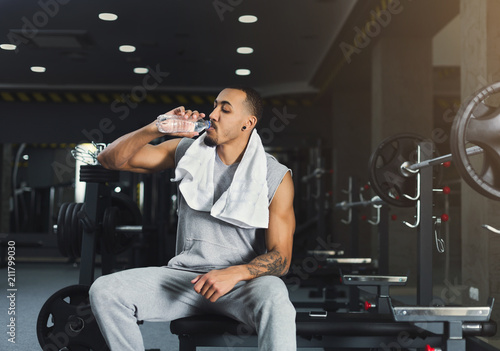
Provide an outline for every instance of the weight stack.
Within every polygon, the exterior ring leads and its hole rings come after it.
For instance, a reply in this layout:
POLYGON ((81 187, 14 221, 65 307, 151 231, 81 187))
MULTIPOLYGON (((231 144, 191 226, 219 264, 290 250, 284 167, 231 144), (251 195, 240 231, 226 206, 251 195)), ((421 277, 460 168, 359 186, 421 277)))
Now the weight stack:
POLYGON ((80 181, 90 183, 98 183, 119 182, 119 172, 115 170, 109 170, 99 165, 82 165, 80 168, 80 181))

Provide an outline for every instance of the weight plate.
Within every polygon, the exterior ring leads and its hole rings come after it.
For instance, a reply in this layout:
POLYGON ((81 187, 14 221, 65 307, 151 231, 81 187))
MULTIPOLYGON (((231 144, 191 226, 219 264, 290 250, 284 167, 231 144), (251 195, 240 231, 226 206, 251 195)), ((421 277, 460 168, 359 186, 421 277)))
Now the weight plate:
POLYGON ((105 251, 109 253, 116 254, 122 251, 123 247, 121 245, 117 234, 115 229, 118 224, 119 208, 114 206, 106 208, 104 213, 103 220, 103 231, 102 229, 104 247, 105 251))
MULTIPOLYGON (((142 215, 136 203, 127 195, 123 193, 113 193, 111 201, 113 207, 117 207, 119 211, 115 216, 114 220, 115 226, 113 227, 114 239, 114 248, 111 252, 117 254, 122 252, 129 248, 137 236, 128 236, 123 233, 117 233, 114 229, 116 226, 129 225, 142 225, 142 215)), ((108 230, 112 228, 108 226, 108 230)))
POLYGON ((43 350, 95 351, 109 351, 91 309, 88 293, 90 287, 83 285, 73 285, 62 289, 52 295, 45 303, 42 307, 39 313, 36 326, 38 342, 43 350))
MULTIPOLYGON (((419 143, 429 140, 417 134, 406 133, 392 136, 383 140, 371 156, 369 162, 369 177, 370 183, 374 190, 380 198, 389 204, 400 207, 409 207, 415 205, 415 201, 404 196, 405 194, 414 197, 416 192, 416 174, 402 170, 402 165, 406 163, 409 165, 417 162, 418 157, 417 152, 419 143)), ((434 167, 433 172, 434 178, 439 180, 441 173, 440 167, 434 167)))
POLYGON ((112 205, 118 207, 123 215, 122 217, 123 219, 122 225, 142 225, 142 215, 139 208, 135 202, 131 198, 131 197, 123 193, 112 193, 111 201, 112 205))
POLYGON ((476 92, 463 104, 456 117, 452 126, 450 141, 452 156, 455 166, 466 183, 479 193, 491 199, 500 200, 500 105, 492 100, 499 99, 500 81, 476 92), (483 154, 472 156, 467 155, 466 149, 475 145, 480 146, 483 150, 483 154))
POLYGON ((66 244, 65 231, 64 224, 65 220, 66 210, 69 204, 70 203, 63 203, 60 208, 59 211, 57 221, 57 237, 58 247, 60 252, 64 257, 68 257, 68 254, 66 244))

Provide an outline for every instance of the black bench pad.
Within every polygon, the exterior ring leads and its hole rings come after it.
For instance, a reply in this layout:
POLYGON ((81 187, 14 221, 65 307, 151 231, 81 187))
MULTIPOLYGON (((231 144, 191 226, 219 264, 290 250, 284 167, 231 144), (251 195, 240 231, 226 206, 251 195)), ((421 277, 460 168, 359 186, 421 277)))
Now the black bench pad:
MULTIPOLYGON (((296 319, 297 335, 304 336, 376 336, 384 335, 389 336, 396 336, 403 332, 412 337, 420 336, 433 335, 410 323, 402 322, 395 322, 392 315, 388 314, 356 313, 331 313, 325 318, 310 317, 307 312, 298 312, 296 319)), ((200 315, 176 320, 171 322, 170 329, 173 334, 180 335, 207 334, 231 334, 236 335, 241 334, 242 329, 248 332, 248 327, 228 317, 217 315, 200 315)), ((496 334, 497 324, 493 321, 478 323, 479 322, 463 323, 463 330, 464 336, 492 336, 496 334)))

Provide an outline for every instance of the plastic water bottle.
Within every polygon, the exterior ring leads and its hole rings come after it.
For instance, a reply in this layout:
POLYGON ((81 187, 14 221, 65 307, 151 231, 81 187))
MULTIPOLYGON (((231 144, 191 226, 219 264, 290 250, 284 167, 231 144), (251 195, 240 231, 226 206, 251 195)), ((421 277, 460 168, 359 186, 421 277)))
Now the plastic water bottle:
POLYGON ((210 128, 211 122, 203 119, 195 120, 186 119, 180 116, 169 114, 163 114, 158 116, 156 124, 158 129, 161 133, 177 133, 196 132, 200 132, 206 129, 210 128))

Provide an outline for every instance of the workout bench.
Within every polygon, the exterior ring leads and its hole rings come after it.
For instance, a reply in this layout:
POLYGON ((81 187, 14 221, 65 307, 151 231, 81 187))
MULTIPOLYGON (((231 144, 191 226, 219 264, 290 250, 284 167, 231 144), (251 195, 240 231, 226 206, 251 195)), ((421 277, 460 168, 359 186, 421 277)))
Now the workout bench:
MULTIPOLYGON (((374 348, 387 349, 391 347, 398 349, 416 348, 425 349, 427 345, 435 346, 447 344, 446 322, 438 321, 435 328, 431 331, 423 329, 421 325, 406 321, 400 322, 396 321, 393 314, 349 313, 324 313, 298 312, 296 318, 297 340, 297 347, 342 348, 374 348), (444 326, 439 331, 438 325, 444 326)), ((179 319, 171 322, 170 327, 171 332, 179 336, 179 351, 196 351, 198 347, 236 348, 243 347, 257 347, 257 335, 246 326, 228 317, 213 315, 202 315, 179 319)), ((467 337, 496 335, 496 323, 492 321, 478 322, 462 322, 462 336, 467 337)), ((462 351, 459 349, 449 350, 443 347, 443 351, 462 351)), ((449 334, 455 338, 456 334, 449 334)), ((459 333, 455 328, 454 333, 459 333)))

